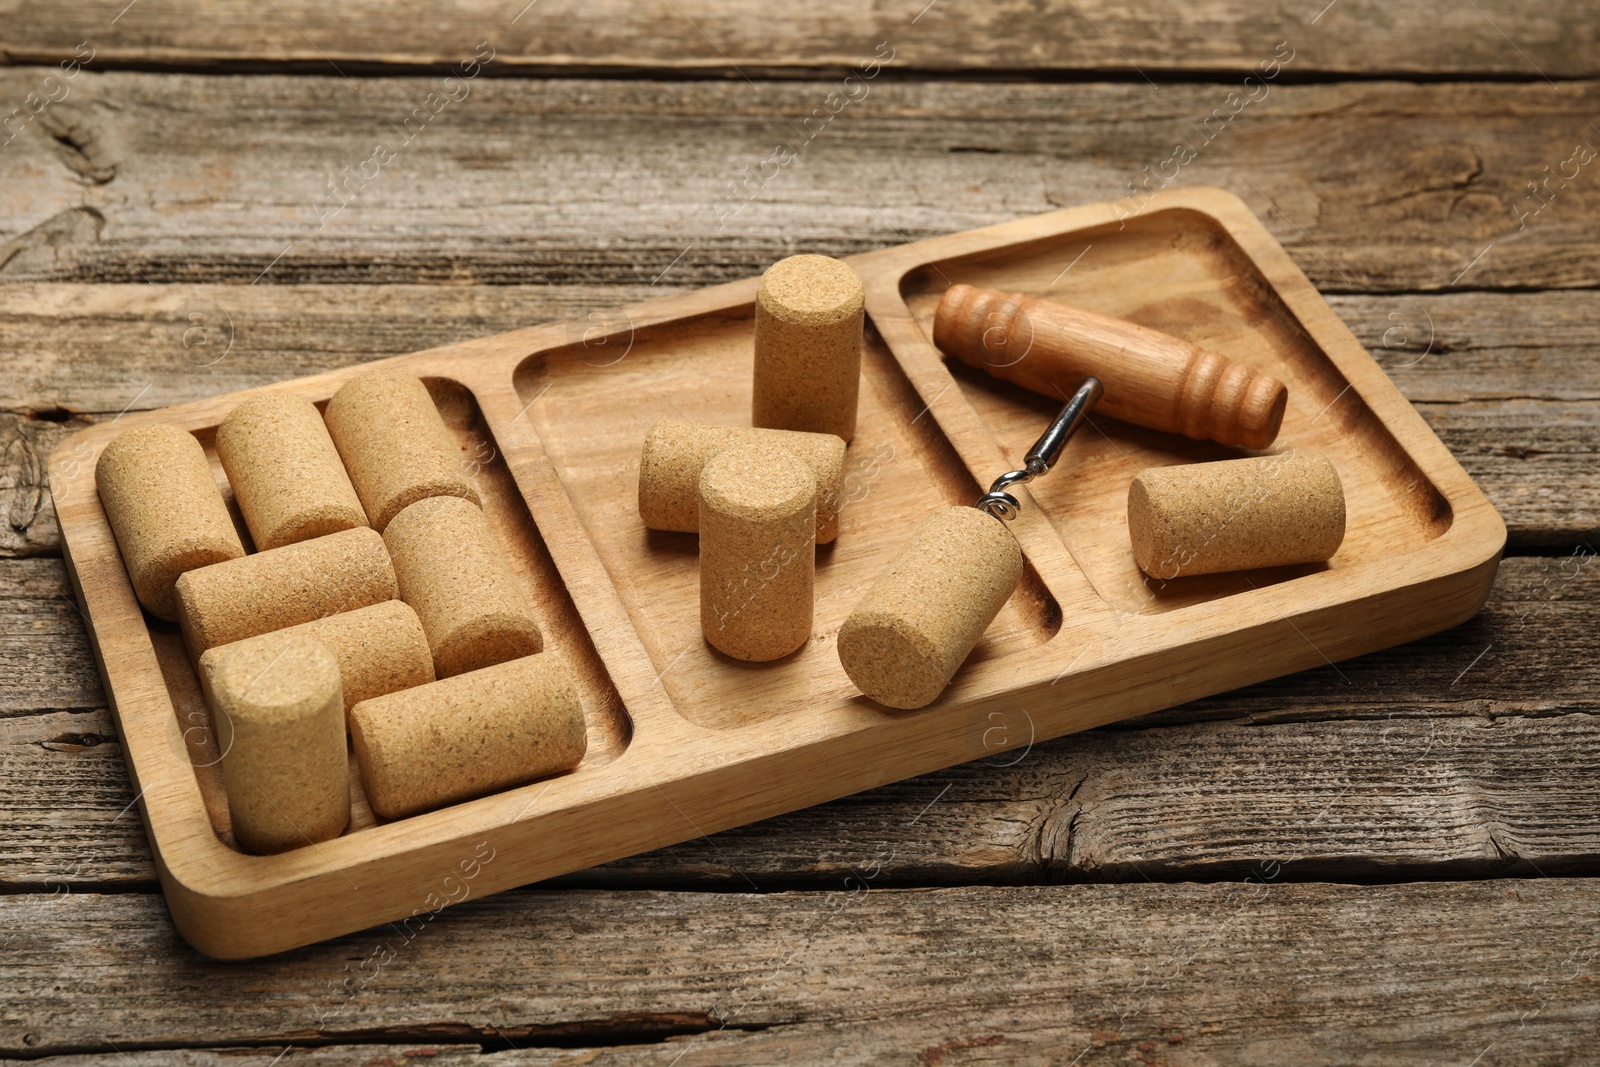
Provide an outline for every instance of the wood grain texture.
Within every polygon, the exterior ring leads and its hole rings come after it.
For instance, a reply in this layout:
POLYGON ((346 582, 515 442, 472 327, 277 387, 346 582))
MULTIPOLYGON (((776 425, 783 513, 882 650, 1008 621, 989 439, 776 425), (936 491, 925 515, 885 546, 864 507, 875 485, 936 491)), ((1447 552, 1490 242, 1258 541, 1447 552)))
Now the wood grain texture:
POLYGON ((0 718, 0 780, 5 783, 7 817, 3 826, 6 883, 11 883, 20 874, 31 874, 32 891, 52 894, 93 883, 151 890, 155 888, 155 874, 138 811, 130 805, 133 796, 111 712, 98 709, 84 712, 41 712, 0 718))
MULTIPOLYGON (((519 1067, 523 1064, 542 1064, 585 1055, 577 1052, 556 1052, 545 1049, 505 1051, 487 1059, 480 1044, 439 1044, 424 1040, 406 1044, 341 1044, 317 1047, 295 1046, 286 1056, 284 1046, 257 1047, 165 1048, 153 1051, 91 1052, 51 1056, 48 1067, 100 1067, 113 1057, 124 1067, 271 1067, 287 1062, 297 1067, 461 1067, 470 1063, 482 1067, 519 1067)), ((0 1067, 19 1067, 36 1061, 6 1057, 0 1060, 0 1067)), ((627 1057, 639 1054, 631 1050, 612 1054, 627 1057)))
POLYGON ((1537 291, 1512 293, 1487 292, 1381 296, 1333 293, 1327 300, 1414 404, 1460 404, 1502 401, 1593 402, 1600 400, 1600 372, 1592 355, 1600 340, 1600 293, 1589 291, 1537 291))
MULTIPOLYGON (((1211 698, 1120 725, 1007 753, 573 875, 562 884, 592 886, 840 887, 851 874, 878 868, 880 885, 1242 877, 1276 863, 1282 879, 1379 880, 1592 871, 1600 860, 1600 835, 1591 816, 1600 794, 1600 727, 1591 666, 1600 652, 1595 623, 1600 566, 1593 558, 1509 558, 1484 613, 1470 623, 1424 641, 1211 698)), ((12 818, 0 829, 0 851, 11 858, 0 878, 16 889, 50 893, 56 884, 147 886, 154 877, 144 832, 126 806, 133 797, 107 712, 30 714, 5 719, 0 795, 12 818)), ((28 609, 53 613, 51 577, 60 582, 58 565, 43 560, 0 563, 0 583, 29 571, 28 609)), ((30 676, 61 674, 96 681, 86 651, 43 662, 30 676)), ((995 720, 995 747, 1029 728, 1025 713, 995 720)), ((18 612, 14 626, 27 631, 35 617, 18 612)))
POLYGON ((87 636, 86 620, 73 597, 60 559, 26 559, 0 562, 0 619, 5 620, 0 645, 0 717, 29 714, 36 710, 90 710, 104 706, 105 698, 87 636))
POLYGON ((1376 300, 1363 296, 1333 296, 1330 302, 1508 520, 1514 547, 1539 549, 1586 544, 1600 548, 1600 509, 1589 498, 1600 384, 1600 366, 1592 357, 1597 338, 1590 327, 1600 303, 1592 293, 1539 292, 1512 294, 1456 294, 1376 300))
MULTIPOLYGON (((749 276, 795 250, 845 255, 1067 206, 1124 196, 1147 181, 1221 185, 1244 197, 1319 287, 1343 292, 1600 285, 1591 238, 1600 201, 1573 149, 1600 137, 1589 124, 1600 102, 1597 83, 1279 84, 1232 115, 1229 84, 870 82, 870 92, 823 121, 811 117, 832 90, 812 82, 473 80, 461 102, 423 108, 443 79, 246 76, 222 79, 88 70, 0 153, 5 223, 0 235, 0 279, 145 282, 580 283, 697 285, 749 276), (1573 180, 1554 179, 1539 201, 1526 188, 1567 166, 1573 180), (1174 152, 1180 141, 1195 153, 1186 164, 1174 152)), ((24 99, 40 76, 35 70, 0 70, 0 99, 24 99)))
MULTIPOLYGON (((0 331, 6 339, 6 375, 0 379, 0 411, 37 420, 16 428, 45 434, 32 448, 41 464, 64 431, 47 431, 39 423, 65 424, 74 415, 155 408, 555 320, 573 320, 576 341, 589 329, 621 322, 622 305, 686 290, 668 277, 656 285, 296 285, 15 283, 0 285, 0 331)), ((1592 355, 1600 340, 1600 291, 1417 294, 1330 294, 1328 302, 1414 404, 1490 404, 1504 401, 1585 402, 1600 399, 1600 369, 1592 355)))
POLYGON ((556 320, 573 320, 576 340, 625 304, 682 291, 665 281, 658 285, 314 285, 0 284, 0 329, 6 338, 9 373, 0 383, 0 410, 63 423, 75 414, 149 410, 556 320))
MULTIPOLYGON (((618 306, 675 290, 664 281, 656 286, 491 286, 357 285, 267 286, 20 283, 0 286, 0 324, 12 373, 0 381, 0 516, 0 555, 32 556, 59 552, 59 534, 44 482, 44 462, 61 438, 94 420, 213 395, 556 319, 572 320, 576 341, 586 330, 618 321, 618 306)), ((1582 291, 1527 293, 1332 296, 1330 303, 1483 488, 1508 522, 1512 547, 1545 550, 1595 542, 1600 506, 1594 495, 1600 364, 1593 360, 1600 295, 1582 291)))
POLYGON ((60 536, 49 494, 46 464, 56 445, 74 430, 89 424, 90 420, 65 418, 65 413, 52 410, 47 418, 0 412, 0 438, 4 443, 0 456, 0 556, 35 556, 60 553, 60 536))
POLYGON ((1492 1045, 1499 1062, 1579 1062, 1600 1018, 1594 990, 1598 910, 1586 881, 1537 880, 1365 887, 1281 884, 1069 886, 904 891, 858 887, 833 894, 519 893, 471 904, 405 932, 387 926, 243 967, 202 960, 178 940, 155 897, 71 895, 0 900, 17 987, 0 1022, 0 1051, 31 1056, 237 1043, 284 1045, 300 1040, 476 1042, 487 1050, 572 1043, 654 1022, 657 1042, 679 1028, 660 1048, 623 1048, 586 1055, 550 1050, 532 1062, 768 1063, 783 1054, 802 1062, 1066 1062, 1111 1063, 1160 1053, 1161 1062, 1269 1064, 1306 1060, 1463 1064, 1492 1045))
POLYGON ((619 0, 545 0, 535 8, 525 2, 466 0, 445 4, 359 2, 333 11, 310 0, 283 0, 265 8, 238 0, 213 5, 203 21, 175 0, 145 0, 124 16, 117 0, 60 6, 33 0, 15 4, 7 57, 13 63, 67 58, 83 39, 95 43, 95 64, 234 70, 266 67, 323 73, 452 66, 484 40, 494 42, 498 71, 543 73, 664 71, 725 76, 841 72, 858 66, 882 40, 894 43, 894 66, 918 70, 1037 74, 1083 70, 1103 77, 1192 71, 1248 72, 1286 38, 1303 51, 1300 68, 1323 73, 1487 74, 1525 78, 1596 73, 1588 8, 1569 0, 1529 9, 1500 1, 1461 6, 1437 0, 1398 8, 1371 0, 1345 0, 1333 9, 1279 2, 1256 5, 1165 0, 1133 9, 1103 0, 968 5, 902 0, 865 8, 840 0, 808 5, 804 12, 716 0, 694 0, 643 9, 619 0))
POLYGON ((1514 544, 1529 549, 1583 545, 1600 549, 1600 507, 1589 497, 1588 488, 1594 484, 1597 407, 1592 401, 1552 402, 1511 400, 1498 403, 1421 404, 1418 408, 1463 467, 1484 487, 1498 510, 1524 519, 1514 544))
MULTIPOLYGON (((1593 404, 1484 399, 1451 403, 1415 402, 1420 413, 1499 510, 1509 529, 1509 547, 1515 551, 1562 552, 1586 544, 1600 549, 1600 509, 1593 472, 1598 461, 1595 441, 1600 440, 1600 419, 1593 404)), ((53 555, 60 552, 60 537, 50 496, 44 484, 42 461, 58 442, 74 430, 115 415, 113 411, 75 418, 65 424, 0 414, 0 431, 12 434, 0 468, 0 502, 9 521, 0 526, 0 557, 53 555)))

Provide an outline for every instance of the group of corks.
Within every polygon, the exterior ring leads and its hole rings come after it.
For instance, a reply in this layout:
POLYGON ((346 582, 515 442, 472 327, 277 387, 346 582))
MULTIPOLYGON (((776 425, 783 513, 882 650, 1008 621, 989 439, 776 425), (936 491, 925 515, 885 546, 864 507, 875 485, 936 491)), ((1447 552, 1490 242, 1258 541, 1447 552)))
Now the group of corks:
POLYGON ((138 599, 152 615, 179 623, 215 721, 235 839, 258 854, 279 852, 343 834, 350 814, 349 738, 367 798, 377 815, 392 820, 574 768, 586 752, 584 714, 570 670, 544 646, 533 612, 501 551, 438 410, 420 379, 378 368, 351 379, 328 402, 325 416, 309 401, 282 394, 260 394, 238 404, 217 429, 215 447, 256 551, 247 554, 197 438, 173 425, 156 424, 123 432, 104 449, 95 471, 98 491, 138 599))
MULTIPOLYGON (((701 630, 709 645, 739 661, 766 662, 792 654, 813 636, 815 546, 838 536, 844 457, 856 426, 865 299, 863 283, 846 263, 813 254, 782 259, 764 274, 754 306, 752 428, 737 428, 677 422, 658 422, 647 432, 640 463, 639 514, 646 528, 699 533, 701 630)), ((868 696, 894 707, 921 707, 943 689, 1021 577, 1021 552, 1000 522, 967 506, 937 512, 857 605, 838 633, 837 650, 846 673, 868 696)))
POLYGON ((755 305, 752 427, 723 427, 681 422, 659 422, 647 432, 640 464, 639 511, 642 522, 651 529, 699 533, 701 628, 707 642, 739 661, 765 662, 787 656, 812 637, 816 545, 836 539, 846 445, 855 434, 864 318, 864 286, 849 265, 821 255, 798 255, 778 262, 764 274, 755 305))
MULTIPOLYGON (((172 425, 126 431, 106 447, 96 471, 99 491, 138 598, 154 616, 179 622, 217 722, 236 839, 255 852, 280 851, 343 833, 350 809, 346 727, 373 811, 394 819, 575 767, 586 751, 583 713, 569 669, 549 652, 425 386, 413 377, 378 369, 353 378, 331 398, 323 416, 309 401, 266 393, 239 403, 216 431, 217 452, 258 552, 247 555, 197 439, 172 425)), ((812 638, 816 547, 838 537, 845 454, 856 428, 865 300, 864 284, 847 264, 819 255, 797 255, 774 264, 762 278, 755 304, 751 426, 741 428, 661 421, 646 434, 640 465, 639 514, 649 529, 699 533, 701 629, 709 644, 732 659, 765 663, 794 653, 812 638)), ((1021 550, 1001 520, 972 507, 950 507, 932 516, 852 612, 838 635, 841 664, 863 692, 895 708, 922 707, 941 693, 1022 577, 1021 550)), ((1145 470, 1129 487, 1129 527, 1135 561, 1155 579, 1328 559, 1344 537, 1344 496, 1337 473, 1324 456, 1293 451, 1255 458, 1145 470)), ((1272 437, 1284 410, 1281 397, 1269 405, 1272 437)))

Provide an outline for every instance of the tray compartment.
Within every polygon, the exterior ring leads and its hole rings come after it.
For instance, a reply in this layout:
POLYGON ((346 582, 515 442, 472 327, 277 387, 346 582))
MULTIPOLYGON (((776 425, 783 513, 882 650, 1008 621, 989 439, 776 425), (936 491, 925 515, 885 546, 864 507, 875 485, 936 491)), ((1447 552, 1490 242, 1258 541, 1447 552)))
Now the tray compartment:
MULTIPOLYGON (((1126 530, 1126 489, 1134 474, 1145 467, 1233 458, 1245 453, 1098 417, 1070 443, 1056 474, 1030 484, 1028 489, 1100 596, 1121 612, 1153 614, 1211 601, 1329 569, 1356 567, 1429 542, 1449 528, 1452 514, 1441 492, 1359 396, 1227 231, 1211 215, 1177 207, 1141 215, 1120 229, 1112 223, 989 252, 931 262, 903 277, 900 292, 931 346, 933 311, 945 290, 957 282, 1040 296, 1143 324, 1211 348, 1286 382, 1291 396, 1275 451, 1293 447, 1325 452, 1339 469, 1347 500, 1347 536, 1340 550, 1329 563, 1165 580, 1147 578, 1133 562, 1126 530), (1163 279, 1153 291, 1148 278, 1163 279)), ((953 378, 1014 465, 1057 411, 1061 402, 1026 391, 953 360, 946 364, 953 378)))
MULTIPOLYGON (((698 725, 722 729, 745 726, 816 707, 865 702, 844 674, 833 647, 839 625, 927 513, 946 504, 972 502, 980 491, 871 325, 866 330, 857 436, 847 449, 839 539, 818 549, 814 637, 804 648, 772 664, 745 664, 720 654, 703 641, 699 621, 697 536, 646 530, 636 514, 639 454, 647 429, 658 420, 675 419, 726 425, 749 425, 753 351, 753 305, 746 303, 632 332, 626 355, 618 359, 612 346, 567 344, 532 356, 519 366, 513 382, 542 444, 599 554, 679 714, 698 725)), ((1013 598, 974 653, 973 663, 1021 654, 1049 640, 1060 626, 1061 612, 1035 575, 1028 575, 1023 595, 1013 598)))
MULTIPOLYGON (((561 655, 573 670, 585 708, 588 748, 582 767, 602 766, 624 753, 631 737, 631 725, 623 704, 605 671, 508 470, 471 391, 456 381, 432 376, 423 380, 473 476, 493 533, 528 598, 545 639, 545 649, 561 655)), ((215 730, 195 669, 176 625, 143 615, 179 729, 176 755, 188 762, 193 769, 206 815, 220 840, 235 849, 215 730)), ((247 548, 255 552, 214 449, 215 425, 197 431, 217 482, 247 548)), ((351 753, 351 818, 345 837, 383 822, 369 806, 351 753)))

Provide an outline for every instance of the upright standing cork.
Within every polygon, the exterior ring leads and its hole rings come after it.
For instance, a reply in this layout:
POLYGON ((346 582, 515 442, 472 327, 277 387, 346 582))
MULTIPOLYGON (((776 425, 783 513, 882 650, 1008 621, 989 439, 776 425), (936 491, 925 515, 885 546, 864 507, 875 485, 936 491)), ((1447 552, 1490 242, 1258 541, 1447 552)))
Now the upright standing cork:
POLYGON ((423 629, 414 610, 400 600, 389 600, 363 608, 326 617, 207 650, 199 658, 199 675, 204 692, 212 693, 217 664, 242 646, 268 644, 285 635, 309 637, 319 641, 333 654, 338 664, 345 711, 364 700, 436 680, 431 654, 423 629))
POLYGON ((754 337, 753 424, 759 427, 833 434, 849 442, 855 433, 864 317, 864 288, 858 275, 845 263, 820 255, 797 255, 778 262, 765 273, 756 299, 754 337))
POLYGON ((367 524, 367 519, 320 414, 310 401, 278 394, 262 394, 243 401, 222 421, 216 435, 216 449, 257 549, 265 550, 367 524))
POLYGON ((416 377, 385 369, 375 369, 354 378, 338 390, 326 406, 326 424, 374 529, 382 532, 398 513, 415 501, 436 496, 453 496, 479 503, 479 496, 462 469, 459 454, 424 384, 416 377))
POLYGON ((657 422, 646 435, 640 466, 639 511, 642 522, 651 529, 687 532, 698 532, 700 476, 707 462, 722 451, 742 444, 765 444, 785 447, 811 468, 817 482, 816 539, 819 544, 831 543, 838 533, 838 512, 843 502, 844 440, 832 434, 819 434, 769 429, 724 427, 673 421, 657 422))
POLYGON ((838 655, 849 678, 869 697, 892 708, 921 708, 938 697, 1015 589, 1022 575, 1022 555, 1016 540, 1000 520, 971 507, 948 507, 930 516, 846 619, 838 634, 838 655))
POLYGON ((514 660, 357 704, 351 713, 352 741, 365 792, 375 812, 386 819, 399 818, 574 768, 580 763, 587 748, 583 710, 569 669, 551 653, 514 660))
POLYGON ((217 662, 213 676, 213 704, 234 838, 244 847, 257 853, 275 853, 336 837, 346 828, 350 811, 349 770, 338 662, 324 646, 305 635, 273 634, 263 641, 235 645, 217 662))
POLYGON ((1329 459, 1318 453, 1295 450, 1271 456, 1147 469, 1135 476, 1128 492, 1128 524, 1136 563, 1150 577, 1163 579, 1244 569, 1326 561, 1336 553, 1344 537, 1346 517, 1345 500, 1339 475, 1329 459))
POLYGON ((811 635, 814 601, 816 480, 810 468, 785 449, 766 443, 729 448, 706 463, 700 479, 700 599, 702 630, 707 641, 723 653, 744 661, 768 661, 784 656, 805 644, 811 635))
POLYGON ((246 552, 215 482, 203 448, 192 435, 171 425, 159 424, 124 431, 103 449, 96 465, 96 487, 137 596, 146 609, 161 619, 176 621, 178 608, 174 585, 178 577, 188 570, 243 556, 246 552))
POLYGON ((438 678, 446 678, 541 651, 542 637, 521 587, 500 551, 485 516, 477 505, 458 497, 443 496, 419 500, 393 518, 383 536, 392 556, 401 597, 416 610, 429 641, 438 678))
POLYGON ((395 574, 381 536, 364 526, 215 564, 183 574, 177 584, 179 622, 190 651, 196 659, 210 648, 396 598, 398 591, 395 574))

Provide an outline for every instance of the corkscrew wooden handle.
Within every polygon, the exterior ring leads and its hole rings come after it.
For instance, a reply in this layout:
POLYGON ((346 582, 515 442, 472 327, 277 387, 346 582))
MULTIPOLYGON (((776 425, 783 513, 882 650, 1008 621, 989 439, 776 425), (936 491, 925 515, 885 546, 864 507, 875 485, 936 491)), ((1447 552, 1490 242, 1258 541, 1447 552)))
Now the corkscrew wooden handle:
POLYGON ((1283 383, 1181 339, 1139 325, 1036 298, 958 284, 947 290, 935 313, 934 342, 942 351, 973 367, 1029 390, 1064 400, 1090 375, 1099 378, 1105 389, 1097 410, 1116 418, 1153 429, 1250 449, 1266 449, 1277 437, 1286 407, 1288 393, 1283 383))

